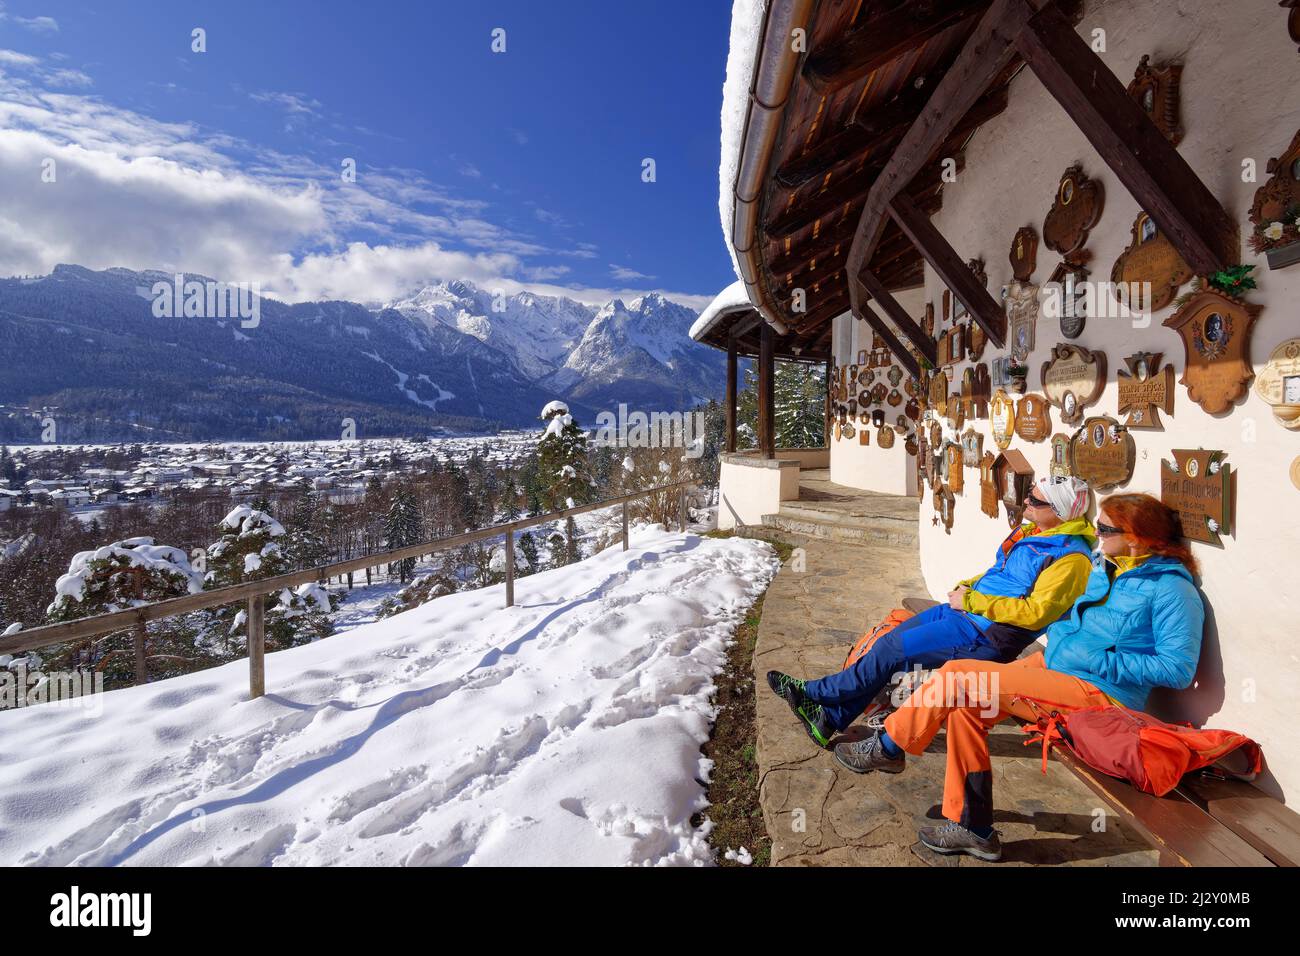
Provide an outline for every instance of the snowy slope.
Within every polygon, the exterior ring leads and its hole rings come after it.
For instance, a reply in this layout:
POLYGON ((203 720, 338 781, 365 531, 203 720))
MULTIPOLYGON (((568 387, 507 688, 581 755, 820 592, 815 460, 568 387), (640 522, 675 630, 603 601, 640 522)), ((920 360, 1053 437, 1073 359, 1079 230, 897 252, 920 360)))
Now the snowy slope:
POLYGON ((267 697, 248 702, 245 662, 106 695, 102 717, 41 705, 0 714, 0 864, 182 864, 476 864, 699 864, 711 861, 703 831, 689 826, 690 815, 704 808, 703 787, 709 768, 698 749, 709 733, 711 686, 733 628, 776 570, 777 560, 766 543, 665 533, 658 527, 638 529, 626 554, 617 545, 579 564, 517 581, 517 607, 502 609, 502 587, 449 595, 407 613, 307 646, 267 656, 267 697))

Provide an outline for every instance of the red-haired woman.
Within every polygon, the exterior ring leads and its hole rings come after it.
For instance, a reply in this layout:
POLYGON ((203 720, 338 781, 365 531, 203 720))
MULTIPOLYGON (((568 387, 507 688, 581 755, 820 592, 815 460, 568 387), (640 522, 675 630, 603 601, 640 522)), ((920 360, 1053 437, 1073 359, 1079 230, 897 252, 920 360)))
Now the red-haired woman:
POLYGON ((840 762, 862 771, 901 772, 905 765, 904 752, 920 756, 938 731, 946 726, 947 762, 943 810, 948 826, 921 828, 920 842, 940 853, 966 853, 988 861, 1000 858, 1000 842, 993 825, 992 787, 987 735, 989 727, 1010 716, 1034 721, 1043 708, 1064 713, 1086 707, 1118 704, 1141 711, 1152 687, 1186 688, 1191 684, 1198 664, 1204 618, 1203 602, 1192 580, 1198 566, 1182 538, 1177 516, 1158 500, 1145 494, 1120 494, 1101 501, 1096 525, 1102 551, 1085 591, 1066 615, 1046 629, 1047 651, 1007 664, 957 659, 943 666, 886 720, 884 732, 846 746, 853 759, 840 762))

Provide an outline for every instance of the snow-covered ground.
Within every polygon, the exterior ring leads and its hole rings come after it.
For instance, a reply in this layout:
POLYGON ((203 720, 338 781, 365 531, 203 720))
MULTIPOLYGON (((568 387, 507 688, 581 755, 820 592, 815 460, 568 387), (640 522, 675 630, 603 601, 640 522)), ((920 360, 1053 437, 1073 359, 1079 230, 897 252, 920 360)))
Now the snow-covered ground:
POLYGON ((698 864, 712 862, 704 829, 690 826, 690 816, 705 808, 704 787, 710 768, 699 752, 713 717, 709 700, 732 630, 777 569, 777 557, 765 542, 675 534, 654 526, 637 529, 626 554, 617 544, 583 562, 516 581, 516 608, 504 609, 502 586, 450 595, 405 613, 316 643, 267 656, 267 696, 248 701, 246 662, 105 695, 101 716, 43 705, 0 713, 0 864, 166 865, 455 864, 698 864))

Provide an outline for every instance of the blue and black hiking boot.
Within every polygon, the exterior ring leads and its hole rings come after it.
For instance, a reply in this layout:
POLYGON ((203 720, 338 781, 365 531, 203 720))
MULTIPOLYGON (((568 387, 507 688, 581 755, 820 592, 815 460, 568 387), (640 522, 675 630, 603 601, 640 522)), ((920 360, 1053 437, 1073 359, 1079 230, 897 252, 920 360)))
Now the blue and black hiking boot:
POLYGON ((821 748, 828 748, 830 738, 837 731, 826 715, 821 705, 807 699, 804 692, 806 682, 792 677, 779 671, 768 671, 767 681, 773 692, 784 699, 801 722, 810 738, 821 748))

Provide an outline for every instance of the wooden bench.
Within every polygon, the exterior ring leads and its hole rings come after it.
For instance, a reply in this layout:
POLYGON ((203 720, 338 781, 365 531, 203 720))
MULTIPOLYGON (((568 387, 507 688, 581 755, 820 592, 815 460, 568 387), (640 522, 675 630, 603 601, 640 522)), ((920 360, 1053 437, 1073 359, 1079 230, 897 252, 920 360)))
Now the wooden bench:
MULTIPOLYGON (((1246 781, 1223 779, 1210 769, 1187 775, 1174 790, 1161 797, 1139 791, 1124 780, 1099 772, 1086 764, 1060 741, 1053 741, 1051 751, 1057 761, 1094 792, 1119 817, 1158 851, 1161 866, 1300 866, 1300 815, 1246 781)), ((940 603, 927 598, 905 598, 902 605, 917 614, 940 603)), ((1032 644, 1026 653, 1037 652, 1037 646, 1032 644)))

